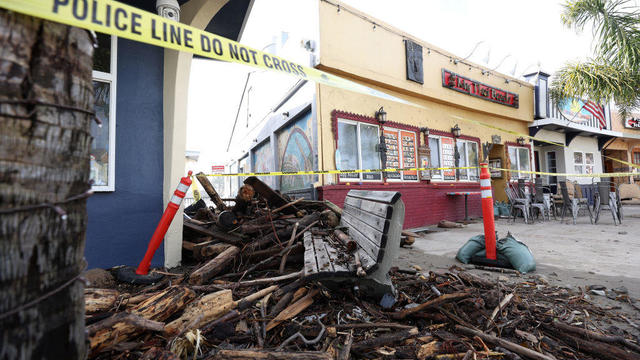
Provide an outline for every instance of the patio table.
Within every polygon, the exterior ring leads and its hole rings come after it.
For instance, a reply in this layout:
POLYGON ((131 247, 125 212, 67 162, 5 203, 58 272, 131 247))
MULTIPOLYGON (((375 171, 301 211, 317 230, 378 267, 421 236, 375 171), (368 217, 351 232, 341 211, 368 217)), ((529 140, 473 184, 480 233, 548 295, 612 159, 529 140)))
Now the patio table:
POLYGON ((447 192, 446 195, 449 196, 464 196, 465 202, 465 216, 464 220, 466 221, 469 220, 468 213, 468 196, 471 195, 479 195, 482 193, 478 191, 476 192, 472 191, 470 192, 447 192))

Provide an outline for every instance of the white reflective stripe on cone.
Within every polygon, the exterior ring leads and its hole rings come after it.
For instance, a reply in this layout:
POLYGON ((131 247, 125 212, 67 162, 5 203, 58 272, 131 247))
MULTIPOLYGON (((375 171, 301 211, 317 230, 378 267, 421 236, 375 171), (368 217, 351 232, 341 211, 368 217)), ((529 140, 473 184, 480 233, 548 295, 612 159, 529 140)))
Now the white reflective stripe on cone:
POLYGON ((176 195, 173 195, 170 201, 173 203, 177 205, 181 205, 181 203, 183 199, 180 197, 176 195))
POLYGON ((481 193, 481 197, 484 198, 490 198, 492 197, 492 193, 491 190, 482 190, 481 193))
POLYGON ((186 193, 189 187, 189 186, 186 185, 180 182, 177 187, 177 190, 181 192, 186 193))
POLYGON ((489 187, 491 186, 491 182, 490 179, 481 179, 480 181, 480 185, 483 187, 489 187))

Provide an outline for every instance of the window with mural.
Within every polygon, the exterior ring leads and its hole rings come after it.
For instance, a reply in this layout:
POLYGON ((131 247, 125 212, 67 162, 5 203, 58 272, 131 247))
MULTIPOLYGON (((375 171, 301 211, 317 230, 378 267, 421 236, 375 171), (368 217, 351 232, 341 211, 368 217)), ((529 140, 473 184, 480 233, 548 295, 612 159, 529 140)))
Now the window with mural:
MULTIPOLYGON (((252 150, 252 172, 270 172, 275 170, 274 168, 273 153, 270 140, 266 140, 257 146, 252 150)), ((276 181, 276 177, 272 176, 259 176, 258 178, 264 182, 271 187, 275 189, 276 181)))
MULTIPOLYGON (((295 171, 309 171, 317 169, 314 148, 314 139, 313 134, 314 128, 310 110, 295 119, 289 123, 276 133, 277 147, 277 152, 279 160, 280 171, 292 172, 295 171)), ((299 175, 297 176, 282 176, 273 179, 280 182, 280 191, 285 192, 312 187, 317 178, 317 175, 299 175)))
POLYGON ((594 174, 594 154, 592 153, 578 152, 574 152, 573 159, 574 157, 574 169, 577 174, 594 174))
MULTIPOLYGON (((381 169, 379 153, 376 148, 379 143, 379 127, 375 125, 343 119, 338 119, 338 141, 336 153, 336 165, 339 170, 364 169, 381 169)), ((382 181, 382 175, 379 171, 370 173, 358 173, 340 174, 340 181, 382 181)))
POLYGON ((529 178, 530 174, 519 172, 516 170, 525 171, 530 171, 531 168, 530 163, 530 152, 529 148, 525 147, 509 146, 508 151, 510 163, 510 169, 515 171, 510 171, 510 178, 514 179, 523 178, 529 178))
POLYGON ((91 126, 91 133, 94 139, 90 151, 90 178, 93 182, 93 191, 115 191, 115 124, 116 78, 117 40, 115 36, 97 33, 98 46, 94 52, 93 66, 94 106, 95 113, 101 124, 93 122, 91 126))
MULTIPOLYGON (((383 132, 387 151, 385 168, 413 168, 417 167, 417 133, 399 129, 385 127, 383 132)), ((403 171, 401 172, 386 172, 386 177, 388 181, 418 181, 417 171, 403 171)))

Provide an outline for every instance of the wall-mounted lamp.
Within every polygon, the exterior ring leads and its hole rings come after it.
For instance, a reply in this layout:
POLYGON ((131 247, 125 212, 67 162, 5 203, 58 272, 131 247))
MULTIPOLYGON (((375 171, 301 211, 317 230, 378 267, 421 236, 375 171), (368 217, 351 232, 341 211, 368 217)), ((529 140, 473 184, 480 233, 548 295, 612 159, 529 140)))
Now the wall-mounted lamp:
POLYGON ((429 136, 430 133, 430 129, 427 127, 422 127, 421 126, 420 131, 424 134, 425 138, 429 136))
POLYGON ((379 110, 375 112, 375 118, 382 124, 384 124, 387 120, 387 112, 383 109, 382 105, 379 110))
POLYGON ((461 133, 461 130, 458 124, 454 124, 456 125, 452 128, 451 127, 451 131, 454 137, 460 137, 461 133))
POLYGON ((525 145, 525 141, 524 137, 518 137, 516 141, 517 141, 517 144, 522 146, 525 145))
POLYGON ((286 117, 289 117, 289 112, 287 111, 288 112, 283 112, 282 115, 286 117))

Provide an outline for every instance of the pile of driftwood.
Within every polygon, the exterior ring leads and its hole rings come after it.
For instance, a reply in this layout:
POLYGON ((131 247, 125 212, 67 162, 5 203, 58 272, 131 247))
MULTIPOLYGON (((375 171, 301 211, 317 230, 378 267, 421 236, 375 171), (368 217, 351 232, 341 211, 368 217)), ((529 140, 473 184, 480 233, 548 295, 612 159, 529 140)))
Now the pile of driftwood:
MULTIPOLYGON (((213 208, 200 205, 188 209, 185 224, 184 258, 194 264, 179 272, 169 273, 159 283, 147 286, 121 286, 117 289, 87 289, 85 295, 91 358, 192 359, 341 359, 358 358, 457 359, 640 359, 638 337, 617 328, 602 329, 602 324, 615 314, 613 310, 594 305, 584 293, 523 279, 512 286, 490 281, 456 267, 440 273, 392 268, 391 272, 397 296, 374 299, 352 287, 328 289, 323 284, 302 278, 303 250, 301 235, 309 228, 333 229, 339 223, 340 209, 331 203, 285 199, 258 181, 245 185, 229 207, 204 178, 201 183, 215 204, 213 208)), ((637 329, 630 319, 617 314, 637 329)), ((625 294, 619 300, 630 300, 625 294)))

